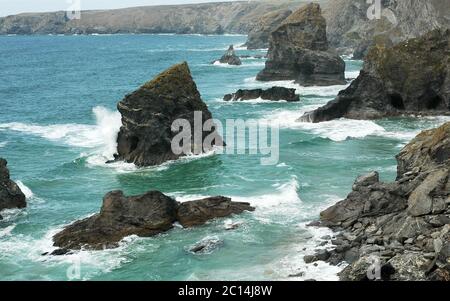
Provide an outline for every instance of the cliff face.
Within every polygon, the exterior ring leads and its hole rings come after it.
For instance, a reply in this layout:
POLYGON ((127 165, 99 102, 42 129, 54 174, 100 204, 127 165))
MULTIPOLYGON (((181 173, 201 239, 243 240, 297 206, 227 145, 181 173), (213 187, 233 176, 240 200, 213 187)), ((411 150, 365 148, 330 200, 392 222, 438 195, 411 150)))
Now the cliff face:
POLYGON ((420 36, 436 28, 450 28, 450 7, 447 0, 430 0, 426 1, 418 0, 386 0, 382 1, 382 6, 381 19, 368 20, 367 13, 370 6, 365 0, 335 0, 328 3, 327 7, 324 11, 324 15, 327 20, 328 28, 328 37, 331 44, 335 47, 349 47, 355 49, 357 58, 361 58, 366 54, 369 47, 374 44, 373 41, 377 39, 389 40, 394 44, 398 43, 402 41, 420 36))
POLYGON ((269 39, 271 34, 288 16, 292 14, 292 11, 289 9, 283 9, 273 12, 271 12, 262 16, 248 34, 248 39, 246 45, 248 49, 261 49, 269 47, 269 39))
POLYGON ((343 60, 333 51, 328 48, 328 44, 326 32, 326 22, 321 13, 321 9, 318 4, 312 3, 299 9, 293 13, 285 20, 271 34, 269 51, 265 69, 258 74, 257 79, 262 81, 283 80, 294 80, 302 85, 323 85, 344 84, 345 80, 344 76, 345 64, 343 60))
POLYGON ((79 34, 102 33, 182 33, 187 34, 191 33, 210 34, 235 33, 246 34, 255 26, 259 17, 267 13, 294 5, 297 1, 282 1, 244 1, 181 5, 156 6, 98 11, 82 11, 80 20, 71 20, 67 19, 64 12, 23 14, 0 18, 0 34, 79 34))
POLYGON ((435 30, 419 38, 412 39, 392 47, 379 46, 372 48, 367 56, 363 69, 357 79, 345 90, 340 92, 337 98, 326 105, 312 112, 305 114, 300 121, 319 122, 342 117, 356 119, 370 119, 407 114, 424 114, 433 115, 450 113, 450 30, 435 30))
POLYGON ((378 262, 379 276, 385 280, 450 280, 450 122, 438 128, 422 132, 406 146, 397 157, 398 165, 397 181, 390 183, 381 182, 376 172, 357 178, 352 190, 346 199, 329 208, 321 213, 321 224, 341 231, 333 241, 334 249, 326 255, 328 262, 336 264, 342 261, 346 261, 351 264, 340 273, 341 280, 365 280, 374 263, 378 262))

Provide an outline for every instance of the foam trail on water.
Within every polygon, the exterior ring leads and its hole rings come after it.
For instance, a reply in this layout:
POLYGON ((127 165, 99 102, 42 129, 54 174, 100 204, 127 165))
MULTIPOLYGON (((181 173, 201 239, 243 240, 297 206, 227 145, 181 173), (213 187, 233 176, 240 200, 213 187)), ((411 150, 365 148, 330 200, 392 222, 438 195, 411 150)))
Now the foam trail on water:
POLYGON ((19 181, 16 182, 20 189, 24 194, 26 198, 26 199, 30 199, 34 197, 34 195, 31 189, 24 184, 23 183, 23 182, 19 180, 19 181))
POLYGON ((8 141, 2 141, 4 142, 0 142, 0 148, 5 147, 8 143, 8 141))

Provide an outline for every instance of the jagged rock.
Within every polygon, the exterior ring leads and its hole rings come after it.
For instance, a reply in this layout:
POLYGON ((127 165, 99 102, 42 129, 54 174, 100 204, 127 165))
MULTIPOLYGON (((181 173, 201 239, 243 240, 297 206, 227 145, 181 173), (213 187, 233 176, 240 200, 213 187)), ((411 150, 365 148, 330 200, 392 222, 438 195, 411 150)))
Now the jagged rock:
POLYGON ((274 12, 270 12, 260 17, 260 18, 253 28, 248 34, 248 38, 246 43, 247 49, 263 49, 269 47, 269 41, 271 33, 293 12, 289 9, 282 9, 274 12))
POLYGON ((263 81, 284 80, 294 80, 298 83, 305 86, 316 85, 328 85, 345 84, 345 63, 335 52, 329 49, 326 33, 326 22, 321 13, 321 7, 317 4, 312 3, 301 8, 293 13, 285 20, 281 24, 271 35, 270 44, 265 69, 260 72, 257 76, 257 80, 263 81))
POLYGON ((282 87, 273 87, 267 90, 259 89, 254 89, 250 90, 242 89, 237 90, 234 94, 226 94, 223 99, 226 101, 240 101, 256 99, 260 98, 266 100, 277 101, 284 100, 289 102, 293 102, 300 101, 300 97, 296 94, 296 90, 282 87))
MULTIPOLYGON (((10 175, 9 171, 7 167, 7 162, 4 158, 0 158, 0 211, 6 209, 25 208, 27 204, 26 203, 26 198, 25 196, 17 184, 10 179, 10 175)), ((0 220, 3 218, 0 214, 0 220)))
POLYGON ((378 173, 373 172, 368 175, 357 178, 351 192, 346 199, 323 211, 320 216, 321 224, 343 232, 332 241, 334 248, 328 261, 334 265, 345 259, 350 265, 340 274, 341 280, 365 280, 367 270, 374 258, 379 260, 379 265, 389 264, 395 272, 390 275, 393 280, 446 280, 450 274, 448 242, 450 237, 450 217, 443 213, 449 211, 450 202, 443 201, 450 198, 450 158, 448 151, 450 144, 450 123, 446 123, 439 128, 423 132, 405 146, 397 157, 398 165, 397 180, 391 183, 380 182, 378 173), (359 250, 347 256, 338 255, 351 249, 343 246, 351 243, 352 250, 359 250), (437 258, 433 264, 430 260, 430 252, 437 258))
POLYGON ((371 119, 409 114, 438 115, 450 114, 450 79, 448 75, 450 70, 450 30, 435 30, 419 38, 413 39, 390 48, 382 46, 373 47, 367 56, 363 69, 357 79, 346 89, 340 92, 336 99, 316 110, 305 114, 299 121, 306 122, 321 122, 343 117, 354 119, 371 119))
POLYGON ((182 226, 186 227, 190 227, 203 224, 207 221, 217 217, 225 217, 234 214, 238 214, 244 211, 254 211, 254 208, 249 205, 248 203, 232 202, 230 198, 222 197, 214 197, 201 200, 184 202, 180 204, 177 213, 177 219, 182 226))
POLYGON ((63 255, 70 251, 84 248, 97 250, 117 247, 119 242, 126 236, 135 235, 143 237, 150 237, 169 230, 173 227, 173 223, 177 221, 185 227, 203 224, 212 219, 240 213, 246 210, 253 212, 254 208, 245 203, 236 203, 227 198, 219 196, 180 204, 173 199, 157 191, 151 191, 141 195, 126 197, 122 191, 112 191, 105 195, 100 213, 74 223, 68 226, 53 237, 54 246, 60 248, 51 255, 63 255))
MULTIPOLYGON (((240 59, 235 53, 233 46, 234 45, 230 45, 226 53, 220 58, 219 62, 223 64, 236 65, 241 65, 242 63, 240 59)), ((216 61, 211 62, 214 64, 216 61)))
MULTIPOLYGON (((173 66, 163 72, 118 103, 118 109, 122 116, 122 126, 118 135, 118 153, 114 159, 121 160, 141 166, 157 165, 170 160, 174 160, 187 154, 174 154, 171 148, 171 140, 177 133, 172 131, 171 126, 176 119, 187 119, 194 130, 194 112, 199 112, 203 122, 212 118, 211 114, 206 105, 202 100, 192 77, 187 63, 184 62, 173 66)), ((203 131, 202 143, 210 135, 216 135, 213 144, 223 146, 222 140, 213 127, 212 131, 203 131)), ((201 144, 196 145, 194 140, 191 144, 192 153, 196 154, 209 151, 201 144)))

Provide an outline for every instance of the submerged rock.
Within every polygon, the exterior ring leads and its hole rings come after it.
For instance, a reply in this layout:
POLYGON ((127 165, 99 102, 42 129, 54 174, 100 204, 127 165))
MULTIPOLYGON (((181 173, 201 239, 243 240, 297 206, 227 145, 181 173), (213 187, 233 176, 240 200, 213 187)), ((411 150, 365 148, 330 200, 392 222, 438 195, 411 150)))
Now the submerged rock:
MULTIPOLYGON (((171 148, 171 141, 177 133, 172 131, 171 126, 176 119, 186 119, 194 130, 194 112, 199 112, 203 122, 213 118, 206 105, 202 100, 196 85, 192 78, 188 64, 184 62, 173 66, 163 72, 118 103, 118 109, 122 116, 122 126, 118 135, 118 141, 116 160, 123 160, 141 167, 146 166, 158 165, 164 162, 177 159, 187 154, 175 154, 171 148)), ((223 141, 213 127, 211 131, 203 131, 201 142, 212 133, 215 137, 212 143, 219 146, 223 145, 223 141)), ((205 149, 203 145, 196 145, 194 140, 191 146, 192 153, 196 154, 209 151, 211 149, 205 149)))
POLYGON ((190 227, 203 224, 207 221, 217 217, 225 217, 234 214, 238 214, 244 211, 254 211, 254 208, 247 203, 237 202, 232 202, 230 198, 220 196, 216 197, 213 197, 200 200, 184 202, 179 205, 177 213, 177 219, 183 227, 190 227))
POLYGON ((223 240, 216 236, 209 236, 207 237, 187 248, 189 252, 196 254, 209 254, 224 244, 223 240))
POLYGON ((260 98, 264 100, 278 101, 283 100, 290 102, 300 101, 300 97, 295 93, 297 89, 292 89, 281 87, 274 87, 265 90, 261 89, 253 89, 249 90, 245 89, 239 89, 234 93, 230 94, 226 94, 223 99, 226 101, 240 101, 256 99, 260 98))
POLYGON ((258 21, 248 34, 248 38, 246 43, 247 49, 264 49, 269 47, 269 41, 271 33, 293 12, 289 9, 282 9, 272 12, 270 12, 260 17, 258 21))
POLYGON ((419 38, 413 39, 390 48, 380 44, 371 50, 367 56, 363 69, 358 77, 347 89, 340 92, 336 99, 316 110, 305 114, 300 120, 306 122, 320 122, 342 117, 356 119, 373 119, 382 117, 412 114, 435 115, 450 114, 450 75, 450 30, 435 30, 419 38))
POLYGON ((305 86, 316 85, 330 85, 345 84, 345 64, 338 54, 329 49, 326 32, 326 22, 321 13, 321 7, 317 4, 312 3, 301 8, 293 13, 285 20, 281 24, 271 35, 270 44, 265 69, 260 72, 257 76, 257 80, 263 81, 286 80, 294 80, 298 83, 305 86))
POLYGON ((450 123, 446 123, 439 128, 422 132, 405 147, 397 157, 398 165, 397 180, 391 183, 380 182, 377 172, 358 178, 353 186, 353 191, 342 201, 322 212, 320 216, 321 224, 342 232, 332 242, 335 248, 331 253, 329 261, 335 264, 345 260, 351 263, 341 274, 342 280, 364 280, 369 267, 376 258, 378 267, 382 267, 388 264, 385 271, 392 280, 441 280, 450 275, 450 255, 448 249, 450 237, 450 123), (352 252, 350 261, 348 252, 352 252))
MULTIPOLYGON (((234 65, 241 65, 242 63, 240 59, 235 53, 233 45, 230 45, 227 51, 219 60, 219 62, 223 64, 234 65)), ((215 63, 216 61, 212 62, 215 63)))
MULTIPOLYGON (((7 162, 4 158, 0 158, 0 211, 6 209, 25 208, 27 204, 26 203, 26 198, 24 194, 19 187, 15 182, 11 181, 9 171, 7 167, 7 162)), ((0 221, 2 217, 0 214, 0 221)))
POLYGON ((225 197, 213 197, 179 204, 173 199, 158 191, 151 191, 141 195, 127 197, 120 191, 113 191, 105 195, 102 207, 99 213, 70 225, 53 237, 54 246, 60 248, 51 255, 62 255, 72 250, 84 248, 97 250, 117 247, 119 242, 125 237, 132 235, 143 237, 150 237, 169 230, 173 228, 173 224, 177 221, 185 227, 190 227, 203 224, 209 220, 220 217, 241 213, 246 210, 253 212, 254 208, 245 203, 236 203, 225 197))

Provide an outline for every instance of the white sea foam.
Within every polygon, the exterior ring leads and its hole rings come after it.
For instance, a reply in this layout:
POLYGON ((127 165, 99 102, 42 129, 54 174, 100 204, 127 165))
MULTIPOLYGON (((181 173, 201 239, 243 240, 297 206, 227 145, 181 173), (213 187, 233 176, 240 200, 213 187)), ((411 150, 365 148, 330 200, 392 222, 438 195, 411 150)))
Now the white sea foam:
POLYGON ((208 66, 212 66, 226 68, 238 68, 257 67, 261 67, 265 66, 265 64, 264 60, 254 61, 249 62, 245 62, 241 65, 230 65, 226 63, 221 63, 221 62, 217 60, 212 64, 208 64, 208 66))
POLYGON ((0 230, 0 238, 7 236, 10 236, 12 232, 16 226, 14 223, 13 225, 11 225, 5 228, 1 229, 0 230))
POLYGON ((31 189, 24 184, 23 183, 23 182, 19 180, 19 181, 16 182, 20 189, 24 194, 26 198, 26 199, 30 199, 34 197, 34 195, 31 189))
POLYGON ((345 78, 348 79, 355 79, 359 76, 360 72, 359 70, 357 71, 346 71, 345 74, 345 78))
POLYGON ((2 141, 4 142, 0 142, 0 148, 4 147, 10 142, 6 141, 2 141))

